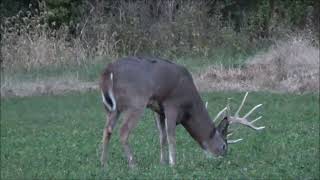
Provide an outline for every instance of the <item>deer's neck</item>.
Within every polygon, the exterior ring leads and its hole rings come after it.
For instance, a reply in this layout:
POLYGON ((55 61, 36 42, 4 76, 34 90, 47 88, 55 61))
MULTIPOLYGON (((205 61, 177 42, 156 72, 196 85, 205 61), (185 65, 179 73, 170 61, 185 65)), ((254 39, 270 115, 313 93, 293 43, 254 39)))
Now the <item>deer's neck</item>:
POLYGON ((189 133, 200 145, 205 141, 209 139, 210 135, 215 128, 214 124, 211 119, 207 110, 201 99, 194 107, 191 114, 191 118, 185 122, 184 121, 183 125, 189 133))

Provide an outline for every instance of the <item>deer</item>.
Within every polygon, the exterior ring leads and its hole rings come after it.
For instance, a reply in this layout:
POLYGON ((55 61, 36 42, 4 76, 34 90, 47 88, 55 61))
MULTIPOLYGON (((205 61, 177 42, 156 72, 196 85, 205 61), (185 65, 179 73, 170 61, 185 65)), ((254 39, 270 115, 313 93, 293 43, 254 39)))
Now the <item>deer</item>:
POLYGON ((107 113, 105 126, 103 130, 102 144, 102 150, 100 160, 102 166, 106 167, 108 145, 115 126, 121 114, 124 122, 120 128, 120 139, 129 167, 135 167, 136 164, 128 140, 130 133, 135 127, 146 108, 150 109, 154 112, 156 124, 159 131, 160 147, 160 163, 167 164, 174 166, 176 163, 176 125, 182 125, 190 135, 200 146, 205 152, 211 155, 221 157, 225 156, 228 150, 228 144, 235 143, 243 139, 232 140, 228 139, 231 135, 228 131, 229 125, 235 123, 241 124, 258 131, 266 127, 256 127, 253 123, 261 118, 261 116, 250 122, 248 116, 253 113, 256 109, 262 106, 262 104, 256 105, 247 113, 242 118, 238 115, 246 99, 248 92, 245 95, 236 113, 232 117, 228 98, 227 106, 218 113, 213 120, 210 117, 207 108, 207 103, 204 103, 196 87, 191 74, 186 68, 182 66, 165 59, 155 58, 133 57, 125 57, 108 64, 106 68, 102 71, 99 87, 101 91, 102 101, 104 107, 107 113), (217 126, 215 121, 222 116, 224 116, 217 126))

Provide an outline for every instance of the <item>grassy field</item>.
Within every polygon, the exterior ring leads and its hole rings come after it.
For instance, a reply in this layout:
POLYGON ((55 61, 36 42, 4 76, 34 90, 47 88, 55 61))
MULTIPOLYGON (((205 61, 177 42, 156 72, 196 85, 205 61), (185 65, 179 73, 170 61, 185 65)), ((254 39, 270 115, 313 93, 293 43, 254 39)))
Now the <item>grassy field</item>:
MULTIPOLYGON (((75 93, 58 96, 47 96, 1 99, 1 179, 46 179, 50 178, 59 179, 128 178, 145 179, 155 178, 159 179, 178 178, 188 179, 195 178, 234 178, 256 178, 273 179, 277 178, 304 179, 319 179, 319 99, 318 94, 294 95, 263 93, 253 93, 249 95, 246 110, 258 103, 264 103, 263 108, 253 116, 264 115, 263 119, 256 123, 267 126, 265 130, 257 133, 245 127, 233 127, 238 130, 234 137, 244 137, 245 141, 230 146, 228 155, 222 159, 207 159, 200 148, 180 125, 177 129, 177 166, 173 168, 159 163, 159 151, 158 135, 151 111, 146 112, 131 136, 130 141, 138 164, 137 168, 130 170, 127 166, 119 140, 118 127, 112 138, 109 152, 108 169, 102 169, 99 165, 98 147, 101 139, 105 115, 98 91, 88 93, 75 93)), ((215 93, 203 94, 203 99, 208 100, 211 117, 216 114, 223 106, 227 97, 233 97, 233 108, 241 100, 243 93, 215 93)))

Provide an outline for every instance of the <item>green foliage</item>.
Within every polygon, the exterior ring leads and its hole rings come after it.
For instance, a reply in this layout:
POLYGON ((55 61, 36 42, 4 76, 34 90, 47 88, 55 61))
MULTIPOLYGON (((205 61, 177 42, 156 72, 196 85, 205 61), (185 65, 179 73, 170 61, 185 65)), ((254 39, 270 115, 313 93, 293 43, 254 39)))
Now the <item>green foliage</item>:
MULTIPOLYGON (((179 12, 184 10, 183 6, 192 4, 195 8, 199 4, 203 4, 207 7, 206 10, 200 11, 195 13, 213 14, 211 13, 218 11, 222 12, 225 20, 230 20, 234 22, 238 32, 238 24, 242 24, 247 22, 247 19, 251 19, 255 23, 264 23, 271 20, 272 13, 277 13, 280 15, 281 21, 287 21, 292 25, 300 26, 306 23, 306 16, 312 13, 308 7, 316 7, 316 1, 312 0, 287 0, 283 1, 267 0, 256 1, 250 0, 246 1, 226 0, 218 0, 217 2, 203 1, 191 2, 193 1, 185 1, 175 2, 177 12, 172 15, 179 15, 179 12)), ((1 5, 1 9, 4 16, 13 16, 21 10, 30 10, 40 7, 41 3, 45 3, 46 11, 49 11, 50 16, 48 21, 53 22, 59 25, 75 20, 80 21, 82 17, 87 16, 84 14, 84 9, 88 9, 88 6, 93 6, 88 0, 45 0, 44 2, 32 0, 11 0, 9 1, 5 0, 1 5)), ((143 13, 147 13, 150 11, 153 15, 151 16, 168 16, 165 11, 166 3, 162 2, 157 3, 161 6, 154 7, 153 2, 131 1, 109 1, 105 0, 95 5, 98 6, 103 6, 95 8, 95 10, 103 8, 103 13, 110 13, 115 14, 116 10, 128 4, 142 7, 146 7, 139 10, 146 12, 136 12, 139 16, 139 19, 146 18, 139 15, 143 13), (153 12, 155 7, 160 11, 155 15, 153 12)), ((317 9, 313 9, 315 12, 317 9)))
POLYGON ((20 10, 25 11, 29 9, 29 4, 35 2, 32 0, 1 0, 0 3, 0 17, 6 17, 15 16, 20 10))
POLYGON ((268 27, 269 28, 268 24, 269 24, 271 17, 270 18, 272 11, 271 13, 272 10, 270 6, 269 0, 265 0, 263 1, 259 1, 259 5, 256 7, 258 8, 255 12, 253 11, 251 15, 251 16, 248 17, 248 23, 249 21, 248 29, 251 34, 257 38, 261 37, 262 36, 268 36, 269 31, 268 27))
MULTIPOLYGON (((98 149, 101 140, 103 127, 105 122, 105 113, 98 92, 76 93, 59 96, 50 96, 19 98, 1 99, 1 179, 33 179, 37 178, 66 179, 151 179, 156 177, 166 179, 178 178, 183 179, 219 179, 223 178, 262 179, 317 179, 319 174, 319 98, 317 94, 295 95, 260 93, 250 94, 244 111, 249 110, 254 104, 263 103, 262 111, 252 117, 262 115, 264 117, 257 124, 266 126, 265 130, 257 133, 245 127, 237 127, 233 137, 241 137, 245 139, 241 143, 230 146, 228 155, 221 159, 207 159, 198 145, 180 125, 177 129, 177 166, 173 168, 159 163, 159 148, 158 135, 152 114, 147 110, 129 139, 132 146, 138 165, 136 169, 129 170, 119 141, 118 126, 110 141, 108 166, 106 170, 100 168, 98 149)), ((216 93, 203 94, 203 98, 209 101, 209 112, 212 116, 222 109, 228 97, 232 97, 232 108, 241 101, 242 93, 216 93)))
POLYGON ((245 23, 243 28, 248 28, 249 31, 255 38, 260 37, 271 37, 275 33, 279 33, 277 27, 278 26, 286 27, 290 29, 295 29, 299 28, 302 29, 306 27, 308 22, 308 18, 310 19, 313 12, 317 10, 309 7, 315 7, 316 2, 311 0, 307 1, 303 0, 293 0, 295 1, 289 0, 283 1, 265 0, 261 0, 263 1, 258 1, 252 6, 250 12, 248 10, 249 16, 247 16, 243 22, 248 22, 248 27, 245 23))
POLYGON ((56 28, 61 26, 63 24, 68 24, 73 20, 74 22, 75 18, 77 21, 80 15, 82 8, 81 6, 83 2, 82 1, 74 0, 45 0, 45 7, 46 7, 45 11, 47 11, 48 15, 48 22, 51 26, 56 28))
POLYGON ((283 3, 283 10, 288 18, 290 23, 292 23, 292 25, 299 26, 303 26, 306 22, 307 15, 312 12, 308 12, 308 10, 311 10, 307 8, 310 6, 313 6, 315 2, 311 0, 298 0, 290 1, 288 0, 283 3))

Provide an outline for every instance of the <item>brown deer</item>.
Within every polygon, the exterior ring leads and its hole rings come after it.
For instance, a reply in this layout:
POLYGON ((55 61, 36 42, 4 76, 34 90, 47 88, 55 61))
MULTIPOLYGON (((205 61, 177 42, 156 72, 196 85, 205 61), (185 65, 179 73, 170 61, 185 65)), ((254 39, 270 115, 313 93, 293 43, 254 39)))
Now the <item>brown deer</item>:
MULTIPOLYGON (((130 167, 135 165, 132 153, 128 143, 128 138, 131 131, 135 127, 145 108, 149 108, 155 112, 157 126, 160 133, 160 145, 161 149, 160 156, 160 160, 163 164, 167 161, 165 148, 168 144, 170 166, 176 164, 176 142, 175 133, 176 125, 181 124, 206 152, 214 155, 221 156, 226 154, 228 147, 228 143, 235 143, 242 139, 227 141, 228 129, 229 124, 234 123, 240 123, 250 127, 256 130, 260 130, 265 127, 256 127, 246 119, 255 109, 261 106, 261 104, 256 106, 243 117, 239 117, 239 112, 245 101, 247 94, 245 96, 238 110, 233 117, 230 114, 229 102, 227 107, 218 113, 214 120, 218 119, 222 114, 226 114, 222 121, 216 126, 210 117, 193 81, 191 74, 183 67, 167 60, 150 58, 126 57, 109 64, 104 70, 101 77, 100 85, 104 107, 107 111, 107 119, 103 133, 101 160, 102 165, 106 165, 107 151, 107 146, 116 123, 121 113, 123 116, 123 124, 120 129, 120 139, 130 167)), ((262 117, 258 117, 255 121, 262 117)))

